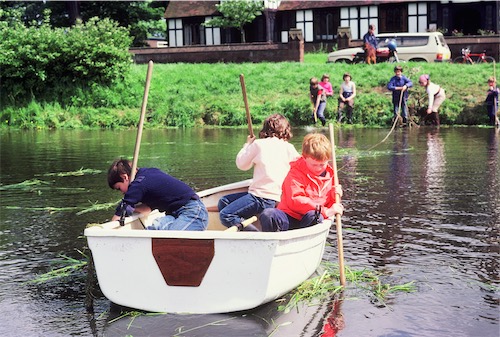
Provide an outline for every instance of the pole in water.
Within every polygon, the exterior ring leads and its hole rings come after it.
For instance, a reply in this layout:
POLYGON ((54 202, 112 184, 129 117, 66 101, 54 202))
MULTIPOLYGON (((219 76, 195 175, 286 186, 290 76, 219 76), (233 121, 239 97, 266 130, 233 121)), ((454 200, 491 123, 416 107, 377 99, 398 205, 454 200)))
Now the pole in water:
MULTIPOLYGON (((336 213, 336 224, 337 240, 338 250, 339 268, 340 284, 345 287, 346 281, 344 263, 343 243, 342 232, 341 215, 336 213)), ((334 188, 339 185, 338 174, 336 160, 335 148, 334 133, 333 124, 330 122, 329 126, 331 146, 332 148, 332 165, 334 173, 334 188)), ((336 194, 336 202, 340 202, 340 195, 336 194)))

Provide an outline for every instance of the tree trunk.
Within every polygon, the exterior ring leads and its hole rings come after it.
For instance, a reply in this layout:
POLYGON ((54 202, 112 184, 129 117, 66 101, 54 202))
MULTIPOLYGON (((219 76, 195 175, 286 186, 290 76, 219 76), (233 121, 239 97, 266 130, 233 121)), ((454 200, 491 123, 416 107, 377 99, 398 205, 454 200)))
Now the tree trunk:
POLYGON ((68 9, 69 20, 71 25, 75 25, 77 20, 81 19, 80 12, 80 1, 66 1, 67 11, 68 9))
POLYGON ((245 34, 245 32, 243 28, 240 28, 241 36, 241 43, 246 43, 245 34))

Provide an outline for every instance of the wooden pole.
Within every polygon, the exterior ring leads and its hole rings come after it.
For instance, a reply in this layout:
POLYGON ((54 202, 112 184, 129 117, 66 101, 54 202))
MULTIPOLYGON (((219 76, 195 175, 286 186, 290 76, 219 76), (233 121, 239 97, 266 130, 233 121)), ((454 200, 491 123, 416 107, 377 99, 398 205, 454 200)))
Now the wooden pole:
MULTIPOLYGON (((253 223, 257 221, 257 216, 253 216, 245 220, 241 223, 243 227, 244 228, 253 223)), ((236 232, 238 231, 238 227, 236 226, 232 226, 228 228, 224 231, 231 232, 236 232)))
POLYGON ((246 91, 245 83, 243 74, 240 74, 240 81, 242 89, 243 96, 246 112, 247 121, 249 134, 252 137, 254 137, 254 135, 251 117, 249 109, 246 91))
POLYGON ((142 105, 141 112, 136 140, 133 159, 131 176, 130 179, 130 183, 134 180, 136 173, 138 162, 139 153, 142 135, 144 121, 147 104, 148 97, 151 78, 153 67, 153 61, 149 61, 145 87, 142 105))
MULTIPOLYGON (((340 284, 345 287, 346 282, 344 264, 343 243, 342 232, 341 215, 336 213, 336 228, 337 236, 338 252, 339 266, 340 284)), ((334 132, 333 125, 331 122, 329 125, 330 136, 332 151, 332 163, 334 174, 334 187, 339 185, 337 166, 336 161, 335 149, 334 132)), ((339 194, 336 194, 336 202, 340 202, 341 198, 339 194)))

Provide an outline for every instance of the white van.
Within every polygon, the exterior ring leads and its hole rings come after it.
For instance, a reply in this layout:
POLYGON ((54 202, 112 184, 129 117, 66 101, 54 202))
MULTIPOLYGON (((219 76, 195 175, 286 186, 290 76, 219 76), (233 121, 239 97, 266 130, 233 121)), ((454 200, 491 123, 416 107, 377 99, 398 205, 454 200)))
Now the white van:
MULTIPOLYGON (((383 58, 389 54, 389 50, 387 46, 388 42, 392 40, 396 40, 397 50, 397 55, 400 61, 440 62, 449 62, 451 57, 451 52, 441 32, 428 32, 426 33, 383 33, 376 35, 378 42, 377 57, 383 58)), ((327 62, 335 62, 358 63, 364 61, 363 57, 364 53, 361 47, 356 48, 348 48, 329 53, 327 62)))

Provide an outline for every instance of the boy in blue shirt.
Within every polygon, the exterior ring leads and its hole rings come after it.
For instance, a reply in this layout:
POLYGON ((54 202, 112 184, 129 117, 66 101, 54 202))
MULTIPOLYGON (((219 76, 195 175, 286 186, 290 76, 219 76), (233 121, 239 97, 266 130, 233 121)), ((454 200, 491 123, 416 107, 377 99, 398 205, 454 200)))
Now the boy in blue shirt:
POLYGON ((398 118, 398 115, 401 115, 404 126, 407 122, 408 116, 407 99, 408 101, 408 88, 412 87, 412 81, 403 75, 401 66, 397 66, 394 68, 395 76, 392 77, 386 87, 392 92, 392 100, 393 106, 394 118, 398 118))
POLYGON ((135 213, 148 213, 154 209, 165 212, 165 216, 157 218, 148 229, 165 230, 196 230, 201 231, 206 229, 208 225, 208 211, 193 189, 183 182, 156 168, 139 168, 134 180, 130 181, 132 170, 130 160, 118 159, 113 162, 108 171, 108 185, 113 189, 121 191, 124 196, 113 217, 112 222, 121 218, 122 208, 126 208, 127 214, 135 213))

